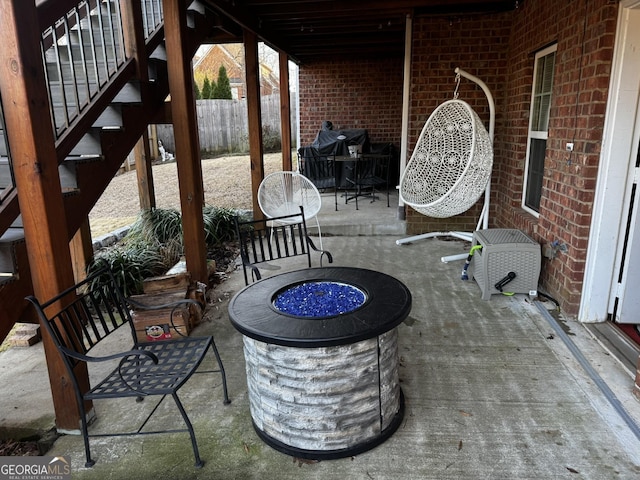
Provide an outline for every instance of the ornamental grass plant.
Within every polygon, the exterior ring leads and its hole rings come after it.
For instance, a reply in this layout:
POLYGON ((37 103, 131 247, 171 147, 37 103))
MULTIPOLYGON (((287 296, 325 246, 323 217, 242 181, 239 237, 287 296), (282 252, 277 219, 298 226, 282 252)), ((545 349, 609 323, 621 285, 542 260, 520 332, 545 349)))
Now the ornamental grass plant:
MULTIPOLYGON (((126 236, 113 247, 99 251, 94 256, 87 269, 89 274, 107 265, 113 272, 118 284, 126 296, 142 293, 142 286, 145 278, 163 275, 180 260, 184 253, 184 246, 181 214, 178 210, 170 208, 154 208, 140 211, 126 236)), ((203 209, 203 219, 208 258, 215 256, 216 249, 223 248, 226 243, 235 241, 233 218, 238 213, 232 209, 205 205, 203 209)))

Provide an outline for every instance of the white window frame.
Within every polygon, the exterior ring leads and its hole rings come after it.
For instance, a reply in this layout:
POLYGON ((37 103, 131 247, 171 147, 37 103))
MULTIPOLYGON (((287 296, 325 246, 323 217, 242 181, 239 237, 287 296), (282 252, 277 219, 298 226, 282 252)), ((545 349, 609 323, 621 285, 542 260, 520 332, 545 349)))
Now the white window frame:
MULTIPOLYGON (((529 178, 529 168, 532 139, 548 140, 548 122, 547 125, 547 130, 533 130, 535 98, 538 65, 540 59, 556 52, 557 52, 557 44, 554 44, 535 53, 534 63, 534 67, 529 118, 525 165, 523 187, 521 202, 522 208, 537 218, 539 218, 540 213, 526 205, 527 191, 529 178)), ((548 106, 547 118, 550 118, 549 113, 551 106, 551 100, 548 106)), ((554 69, 555 71, 555 62, 554 69)))

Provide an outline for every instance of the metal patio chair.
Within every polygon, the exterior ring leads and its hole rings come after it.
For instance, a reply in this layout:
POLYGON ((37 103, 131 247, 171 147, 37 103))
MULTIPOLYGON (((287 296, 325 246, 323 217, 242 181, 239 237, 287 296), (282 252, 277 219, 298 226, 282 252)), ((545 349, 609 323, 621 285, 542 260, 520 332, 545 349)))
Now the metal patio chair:
POLYGON ((118 286, 110 269, 100 269, 82 281, 42 304, 33 296, 26 297, 36 308, 42 327, 53 341, 63 361, 80 410, 80 425, 85 447, 86 460, 85 467, 92 467, 95 463, 91 456, 89 438, 94 437, 119 436, 181 432, 189 432, 195 459, 195 467, 200 468, 204 463, 200 457, 193 426, 178 396, 178 390, 196 373, 207 373, 216 372, 221 373, 224 405, 229 403, 225 373, 220 356, 212 336, 194 337, 181 336, 180 331, 174 324, 174 318, 182 309, 191 307, 202 308, 196 300, 186 299, 166 305, 148 307, 125 298, 118 286), (139 402, 150 396, 160 397, 156 404, 137 429, 124 432, 94 433, 89 431, 86 403, 93 400, 124 398, 131 398, 139 402), (138 342, 131 308, 153 310, 170 309, 170 327, 178 333, 177 338, 147 342, 138 342), (167 396, 172 397, 186 427, 181 429, 145 430, 145 426, 167 396), (132 347, 115 353, 98 356, 90 355, 92 349, 124 324, 131 329, 132 347), (103 378, 86 387, 76 375, 77 371, 87 372, 88 363, 118 360, 117 366, 103 378), (197 371, 209 350, 215 355, 217 370, 197 371))
POLYGON ((333 263, 333 258, 330 252, 317 248, 307 232, 304 207, 300 206, 298 209, 299 213, 257 220, 245 221, 236 216, 234 220, 237 237, 240 243, 240 254, 242 262, 245 284, 249 285, 249 270, 253 282, 262 278, 258 265, 297 256, 307 256, 308 267, 311 267, 311 250, 320 253, 320 266, 322 266, 323 258, 326 254, 328 263, 333 263))
POLYGON ((358 196, 370 196, 372 203, 377 198, 376 193, 381 191, 383 187, 386 191, 387 203, 387 207, 390 207, 389 194, 389 178, 390 160, 391 156, 386 154, 361 154, 356 164, 356 178, 355 180, 356 194, 355 198, 356 202, 356 209, 358 209, 358 196))

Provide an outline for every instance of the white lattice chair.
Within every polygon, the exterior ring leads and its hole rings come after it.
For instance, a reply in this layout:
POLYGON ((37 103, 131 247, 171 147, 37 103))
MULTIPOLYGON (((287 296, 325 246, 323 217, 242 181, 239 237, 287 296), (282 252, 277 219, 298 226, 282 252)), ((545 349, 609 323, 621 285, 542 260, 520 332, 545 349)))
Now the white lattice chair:
POLYGON ((437 107, 425 123, 411 158, 406 167, 400 185, 400 197, 404 203, 424 215, 437 218, 445 218, 457 215, 466 211, 476 203, 484 192, 490 180, 493 162, 492 140, 479 117, 465 101, 454 99, 446 102, 437 107))
POLYGON ((304 208, 305 220, 316 219, 320 248, 322 248, 320 225, 317 216, 321 208, 321 196, 318 190, 312 182, 302 174, 291 171, 279 171, 267 175, 262 181, 258 190, 258 203, 264 215, 268 218, 280 217, 300 213, 300 205, 304 208))

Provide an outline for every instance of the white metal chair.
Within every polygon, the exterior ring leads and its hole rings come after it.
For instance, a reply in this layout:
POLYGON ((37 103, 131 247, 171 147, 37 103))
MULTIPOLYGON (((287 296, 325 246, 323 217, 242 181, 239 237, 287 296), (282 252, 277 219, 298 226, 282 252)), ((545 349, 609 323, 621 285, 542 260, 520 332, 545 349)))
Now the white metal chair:
MULTIPOLYGON (((484 82, 460 69, 456 69, 458 85, 461 76, 470 79, 482 88, 487 97, 490 111, 490 124, 488 132, 479 117, 466 102, 457 99, 457 87, 453 98, 437 107, 425 123, 411 158, 404 170, 400 184, 399 192, 401 201, 425 215, 437 218, 445 218, 461 214, 473 206, 484 193, 484 204, 477 229, 488 228, 490 181, 493 163, 493 134, 495 119, 495 109, 493 98, 484 82)), ((432 232, 395 241, 398 245, 422 239, 447 235, 471 241, 473 234, 469 232, 432 232)), ((443 262, 465 258, 466 254, 441 258, 443 262)))
MULTIPOLYGON (((317 224, 320 250, 322 247, 322 242, 320 226, 317 216, 321 208, 321 196, 315 185, 305 176, 293 171, 279 171, 267 175, 260 184, 258 191, 258 203, 264 215, 268 218, 281 217, 300 213, 300 206, 304 207, 305 220, 315 219, 317 224)), ((283 225, 280 219, 276 224, 283 225)))

